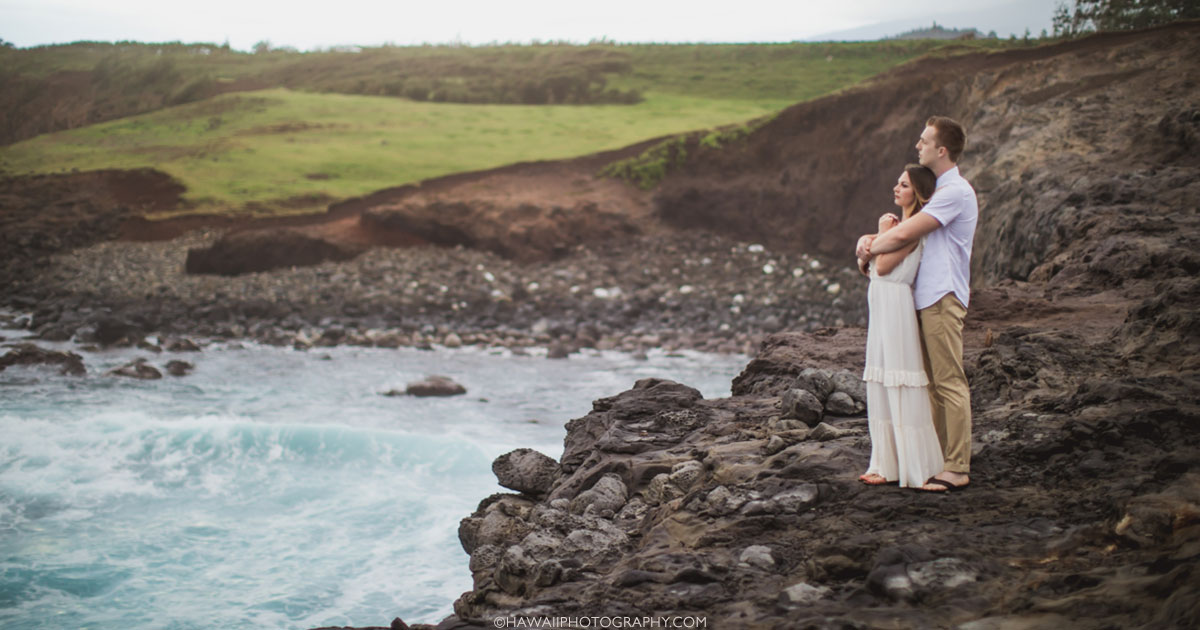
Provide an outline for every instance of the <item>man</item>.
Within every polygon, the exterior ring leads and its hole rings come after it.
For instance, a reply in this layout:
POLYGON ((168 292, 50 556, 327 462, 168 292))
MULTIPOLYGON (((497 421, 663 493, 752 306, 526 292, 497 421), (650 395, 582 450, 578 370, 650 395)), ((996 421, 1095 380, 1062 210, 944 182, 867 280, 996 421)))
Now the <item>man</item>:
POLYGON ((931 169, 938 178, 935 194, 918 214, 880 235, 868 235, 860 238, 856 252, 861 261, 869 261, 873 256, 896 251, 928 234, 914 286, 914 301, 918 312, 925 368, 930 381, 929 389, 935 429, 942 447, 945 463, 944 470, 929 480, 921 489, 942 492, 961 489, 969 484, 971 445, 970 393, 962 362, 962 340, 963 322, 969 300, 970 258, 978 214, 978 204, 974 190, 958 171, 957 162, 965 147, 965 131, 959 123, 946 117, 934 116, 928 120, 916 146, 921 164, 931 169))

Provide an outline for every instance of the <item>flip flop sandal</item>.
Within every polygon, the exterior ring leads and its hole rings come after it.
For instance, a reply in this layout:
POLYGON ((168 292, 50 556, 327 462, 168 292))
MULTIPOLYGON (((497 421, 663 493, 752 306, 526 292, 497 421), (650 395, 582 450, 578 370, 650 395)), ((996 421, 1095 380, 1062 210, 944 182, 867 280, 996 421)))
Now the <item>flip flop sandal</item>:
POLYGON ((931 490, 920 487, 920 491, 937 493, 948 492, 954 492, 962 490, 969 486, 970 484, 957 485, 945 480, 936 478, 932 478, 926 481, 925 485, 938 485, 947 489, 945 490, 931 490))

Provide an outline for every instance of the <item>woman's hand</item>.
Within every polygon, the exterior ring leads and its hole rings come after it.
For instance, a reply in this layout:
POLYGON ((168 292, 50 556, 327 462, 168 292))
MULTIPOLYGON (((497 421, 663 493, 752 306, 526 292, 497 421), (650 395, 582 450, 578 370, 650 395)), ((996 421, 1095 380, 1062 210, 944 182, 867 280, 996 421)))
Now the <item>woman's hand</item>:
POLYGON ((879 233, 882 233, 893 227, 899 223, 899 219, 894 214, 886 213, 880 217, 878 224, 878 229, 879 233))

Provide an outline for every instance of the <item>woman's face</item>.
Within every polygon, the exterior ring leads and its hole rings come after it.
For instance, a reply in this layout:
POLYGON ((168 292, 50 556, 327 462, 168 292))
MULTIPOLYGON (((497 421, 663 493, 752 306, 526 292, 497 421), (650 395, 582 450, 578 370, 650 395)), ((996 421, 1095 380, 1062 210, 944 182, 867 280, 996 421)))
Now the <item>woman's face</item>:
POLYGON ((912 187, 908 173, 906 171, 901 173, 897 183, 893 190, 894 194, 894 203, 901 208, 907 208, 915 205, 915 193, 912 187))

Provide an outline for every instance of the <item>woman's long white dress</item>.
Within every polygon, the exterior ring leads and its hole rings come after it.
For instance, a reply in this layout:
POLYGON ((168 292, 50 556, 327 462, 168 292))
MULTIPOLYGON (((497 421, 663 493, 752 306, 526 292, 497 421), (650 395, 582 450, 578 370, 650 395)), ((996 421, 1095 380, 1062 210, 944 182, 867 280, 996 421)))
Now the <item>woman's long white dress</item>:
POLYGON ((923 240, 889 275, 880 276, 873 260, 870 269, 870 283, 868 291, 869 317, 864 378, 866 382, 868 419, 872 448, 868 474, 878 474, 890 481, 898 481, 901 487, 919 487, 929 478, 942 471, 944 463, 942 450, 933 425, 917 319, 912 292, 924 244, 923 240))

